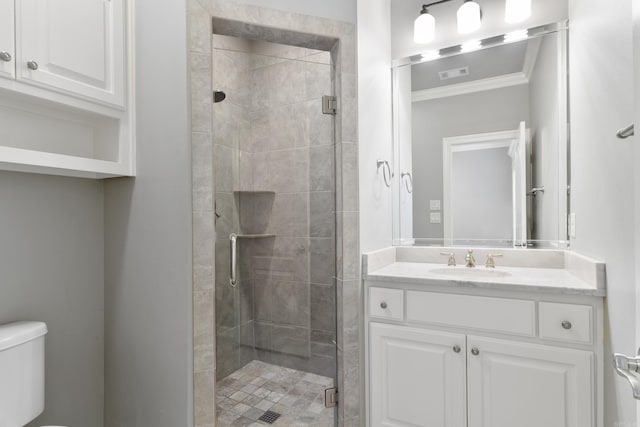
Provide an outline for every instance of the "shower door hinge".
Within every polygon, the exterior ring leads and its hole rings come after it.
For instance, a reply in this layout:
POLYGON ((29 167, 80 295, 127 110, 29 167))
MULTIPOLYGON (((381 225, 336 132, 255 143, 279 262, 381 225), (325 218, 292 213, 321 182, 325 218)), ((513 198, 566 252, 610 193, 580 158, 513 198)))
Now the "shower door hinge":
POLYGON ((338 399, 337 394, 338 396, 337 388, 333 387, 335 388, 331 388, 325 389, 325 408, 332 408, 337 406, 338 399))
POLYGON ((322 110, 323 114, 336 115, 337 111, 337 97, 333 96, 326 95, 322 97, 322 110))

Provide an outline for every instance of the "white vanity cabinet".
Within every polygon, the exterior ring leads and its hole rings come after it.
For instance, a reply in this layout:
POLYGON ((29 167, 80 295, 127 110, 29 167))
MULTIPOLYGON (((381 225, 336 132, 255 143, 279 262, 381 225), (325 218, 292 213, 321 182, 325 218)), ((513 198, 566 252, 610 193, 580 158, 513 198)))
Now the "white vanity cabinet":
POLYGON ((16 60, 17 78, 25 82, 124 109, 125 51, 125 20, 123 0, 18 0, 16 4, 16 60))
POLYGON ((14 26, 14 0, 0 0, 0 77, 14 78, 15 74, 15 49, 14 26))
POLYGON ((18 171, 90 178, 101 178, 135 175, 135 114, 133 52, 133 0, 0 0, 0 127, 2 134, 0 141, 0 170, 18 171))
POLYGON ((372 322, 369 326, 370 391, 370 426, 421 426, 464 427, 466 423, 466 384, 465 335, 372 322))
POLYGON ((595 396, 593 388, 593 352, 475 336, 467 336, 468 427, 586 427, 595 425, 593 415, 595 396))
POLYGON ((601 393, 602 349, 598 343, 602 338, 602 298, 597 297, 437 287, 424 287, 409 283, 385 283, 365 280, 368 355, 367 360, 368 386, 368 425, 372 427, 386 426, 471 427, 602 427, 601 393))

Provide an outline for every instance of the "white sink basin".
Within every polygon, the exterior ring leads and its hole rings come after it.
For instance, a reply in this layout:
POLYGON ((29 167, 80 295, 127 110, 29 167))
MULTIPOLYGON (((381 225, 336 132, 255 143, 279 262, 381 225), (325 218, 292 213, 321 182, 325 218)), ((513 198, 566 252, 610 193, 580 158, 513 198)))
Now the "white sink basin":
POLYGON ((460 268, 448 267, 450 268, 440 268, 429 270, 429 272, 434 274, 452 277, 453 278, 466 278, 470 279, 477 278, 499 278, 511 276, 511 273, 505 271, 493 269, 486 269, 481 267, 467 268, 466 267, 460 268))

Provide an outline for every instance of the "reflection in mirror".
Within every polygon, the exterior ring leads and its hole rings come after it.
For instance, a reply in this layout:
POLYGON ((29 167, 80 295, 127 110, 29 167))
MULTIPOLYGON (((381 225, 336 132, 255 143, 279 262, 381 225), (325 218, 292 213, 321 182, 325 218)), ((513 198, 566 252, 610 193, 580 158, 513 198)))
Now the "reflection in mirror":
POLYGON ((566 30, 560 30, 510 43, 495 43, 496 38, 491 39, 494 46, 471 52, 450 54, 436 59, 419 61, 414 57, 393 69, 394 89, 394 144, 396 165, 394 244, 475 244, 505 246, 561 246, 566 244, 568 191, 567 90, 566 30))

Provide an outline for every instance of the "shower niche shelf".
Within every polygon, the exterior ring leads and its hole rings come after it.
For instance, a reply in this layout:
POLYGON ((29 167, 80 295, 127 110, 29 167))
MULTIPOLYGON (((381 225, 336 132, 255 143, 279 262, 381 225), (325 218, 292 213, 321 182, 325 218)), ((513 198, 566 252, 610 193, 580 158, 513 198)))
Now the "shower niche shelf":
POLYGON ((270 238, 274 238, 277 236, 274 234, 238 234, 235 236, 239 239, 251 239, 270 238))
POLYGON ((235 190, 232 192, 236 195, 249 195, 247 196, 256 195, 275 195, 275 191, 265 190, 235 190))
POLYGON ((275 236, 269 233, 269 224, 276 195, 275 191, 261 190, 253 191, 237 190, 233 192, 237 209, 239 222, 239 229, 238 238, 251 239, 256 239, 275 236))

